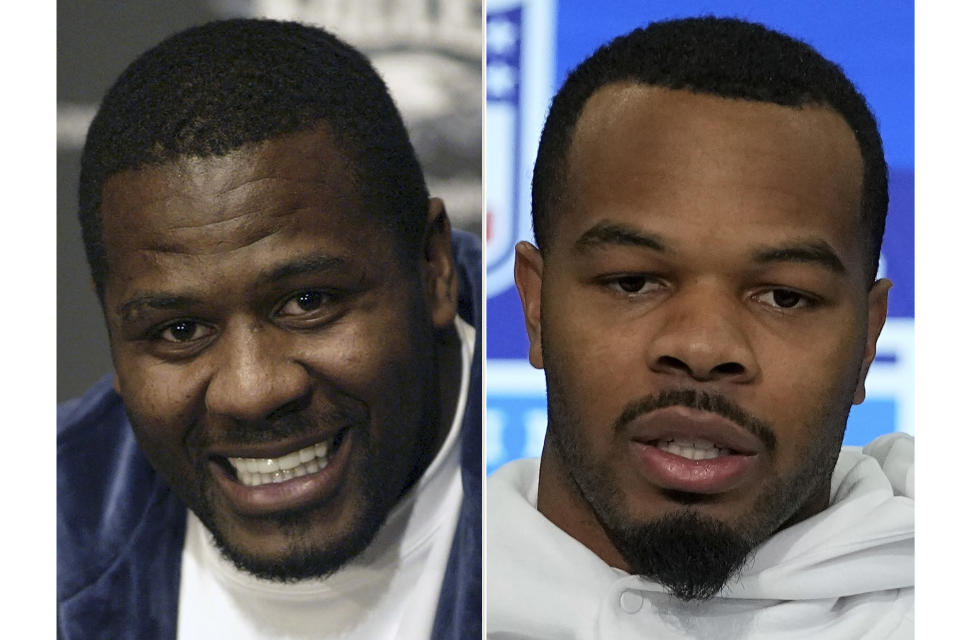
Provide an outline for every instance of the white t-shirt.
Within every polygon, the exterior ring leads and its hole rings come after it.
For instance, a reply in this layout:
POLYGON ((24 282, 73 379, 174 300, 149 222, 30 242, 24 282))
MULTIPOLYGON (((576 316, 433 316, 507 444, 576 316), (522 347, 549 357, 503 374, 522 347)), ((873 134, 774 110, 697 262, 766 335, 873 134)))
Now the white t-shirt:
POLYGON ((461 427, 465 409, 476 330, 458 317, 455 322, 461 345, 461 384, 453 422, 445 441, 424 474, 392 511, 369 547, 339 571, 325 579, 286 584, 263 580, 239 570, 219 553, 204 525, 189 511, 182 560, 177 635, 180 640, 222 638, 233 640, 331 638, 412 639, 429 638, 463 497, 460 469, 461 427))
POLYGON ((489 478, 487 500, 487 632, 490 639, 609 640, 642 638, 716 640, 899 640, 913 637, 914 595, 913 557, 914 523, 913 439, 903 434, 885 436, 863 448, 843 448, 832 477, 830 505, 823 511, 772 536, 758 548, 740 576, 712 600, 686 603, 666 593, 662 585, 608 566, 589 549, 550 522, 537 509, 539 459, 521 460, 506 465, 489 478))

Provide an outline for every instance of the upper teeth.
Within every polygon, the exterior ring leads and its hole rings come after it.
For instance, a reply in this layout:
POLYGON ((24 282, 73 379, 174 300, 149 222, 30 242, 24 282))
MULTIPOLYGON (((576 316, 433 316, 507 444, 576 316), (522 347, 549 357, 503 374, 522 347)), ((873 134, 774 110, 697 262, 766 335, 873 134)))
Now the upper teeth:
POLYGON ((693 460, 710 459, 731 454, 731 450, 724 448, 717 447, 714 443, 701 439, 678 439, 671 439, 659 440, 656 444, 657 448, 672 454, 693 460))
POLYGON ((257 486, 261 484, 281 482, 310 473, 315 473, 326 466, 328 462, 328 442, 320 442, 278 458, 256 458, 228 457, 229 461, 237 471, 237 476, 241 483, 248 486, 257 486))

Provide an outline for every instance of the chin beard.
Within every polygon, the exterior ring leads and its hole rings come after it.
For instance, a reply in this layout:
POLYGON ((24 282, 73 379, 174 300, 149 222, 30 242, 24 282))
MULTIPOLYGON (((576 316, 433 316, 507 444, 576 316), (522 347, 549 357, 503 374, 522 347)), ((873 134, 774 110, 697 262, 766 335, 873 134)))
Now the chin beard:
POLYGON ((608 534, 632 572, 658 582, 680 600, 706 600, 718 594, 724 585, 741 570, 756 546, 754 541, 718 521, 706 518, 691 510, 683 510, 665 516, 655 521, 630 527, 609 527, 608 534))
POLYGON ((270 520, 282 529, 287 541, 287 549, 283 557, 264 558, 232 546, 213 521, 211 527, 205 515, 197 514, 210 532, 219 551, 240 570, 262 579, 286 583, 291 583, 308 579, 321 579, 330 576, 365 550, 373 540, 389 514, 389 506, 380 496, 364 495, 365 503, 348 535, 326 543, 320 543, 311 536, 309 522, 315 517, 314 508, 307 508, 274 516, 270 520))

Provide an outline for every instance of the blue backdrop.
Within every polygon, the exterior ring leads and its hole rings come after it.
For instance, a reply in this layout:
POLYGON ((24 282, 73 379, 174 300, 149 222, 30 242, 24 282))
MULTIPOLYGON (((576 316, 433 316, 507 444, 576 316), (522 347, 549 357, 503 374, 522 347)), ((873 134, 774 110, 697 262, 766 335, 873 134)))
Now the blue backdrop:
POLYGON ((889 0, 865 3, 814 1, 800 3, 722 0, 647 0, 633 4, 615 1, 487 0, 487 106, 485 174, 487 201, 487 472, 513 458, 539 455, 546 423, 543 374, 527 364, 527 342, 519 300, 512 283, 513 247, 518 240, 530 239, 529 190, 537 143, 550 98, 568 72, 604 42, 653 20, 709 14, 738 17, 762 23, 808 42, 827 58, 839 64, 866 97, 878 119, 890 172, 890 205, 880 271, 895 283, 890 296, 890 315, 879 344, 877 358, 867 378, 867 401, 851 410, 845 443, 863 444, 883 433, 898 430, 913 432, 914 200, 914 27, 913 2, 889 0))

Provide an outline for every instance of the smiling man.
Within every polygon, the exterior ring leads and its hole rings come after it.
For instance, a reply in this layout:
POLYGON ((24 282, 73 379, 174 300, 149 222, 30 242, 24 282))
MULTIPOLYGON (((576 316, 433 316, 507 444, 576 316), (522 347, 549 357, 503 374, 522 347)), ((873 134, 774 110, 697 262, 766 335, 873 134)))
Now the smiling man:
POLYGON ((479 243, 451 229, 441 201, 430 197, 405 129, 385 86, 364 56, 320 29, 290 23, 234 19, 176 34, 136 60, 108 92, 88 134, 82 162, 79 210, 89 262, 106 318, 116 375, 59 409, 58 618, 63 638, 277 638, 476 638, 480 632, 480 476, 479 335, 479 243))
POLYGON ((886 315, 889 281, 875 278, 887 207, 886 165, 875 121, 862 98, 839 69, 807 46, 756 24, 705 17, 653 24, 605 45, 571 73, 553 102, 542 134, 533 181, 533 218, 537 245, 518 244, 515 271, 530 340, 530 362, 546 372, 548 423, 542 459, 514 462, 495 474, 489 484, 489 633, 493 638, 898 638, 913 637, 913 444, 908 435, 887 436, 862 449, 841 448, 849 408, 864 399, 864 383, 886 315))

